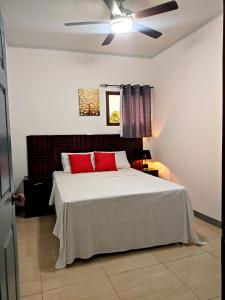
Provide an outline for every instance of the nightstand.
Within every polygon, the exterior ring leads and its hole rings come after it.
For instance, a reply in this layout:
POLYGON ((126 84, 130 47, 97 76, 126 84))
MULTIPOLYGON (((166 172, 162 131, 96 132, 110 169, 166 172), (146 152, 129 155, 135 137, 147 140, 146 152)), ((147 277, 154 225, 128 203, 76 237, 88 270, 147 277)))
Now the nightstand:
POLYGON ((158 172, 158 170, 156 169, 145 169, 147 170, 143 169, 141 170, 139 170, 147 174, 153 175, 154 176, 159 177, 158 172))
POLYGON ((25 205, 24 210, 25 208, 25 217, 32 217, 45 215, 54 214, 54 207, 49 205, 50 194, 51 194, 52 183, 50 180, 43 178, 30 178, 26 176, 23 181, 24 185, 25 205))

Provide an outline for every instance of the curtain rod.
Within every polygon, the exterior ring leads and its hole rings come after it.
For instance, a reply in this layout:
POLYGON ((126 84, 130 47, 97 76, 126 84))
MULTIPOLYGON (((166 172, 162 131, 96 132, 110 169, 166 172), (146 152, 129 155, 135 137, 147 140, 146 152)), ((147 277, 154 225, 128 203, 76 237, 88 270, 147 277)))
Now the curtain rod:
MULTIPOLYGON (((105 87, 103 88, 110 87, 117 87, 122 88, 123 86, 123 85, 109 84, 104 83, 99 85, 101 86, 99 87, 105 87)), ((152 89, 155 87, 150 87, 152 89)))

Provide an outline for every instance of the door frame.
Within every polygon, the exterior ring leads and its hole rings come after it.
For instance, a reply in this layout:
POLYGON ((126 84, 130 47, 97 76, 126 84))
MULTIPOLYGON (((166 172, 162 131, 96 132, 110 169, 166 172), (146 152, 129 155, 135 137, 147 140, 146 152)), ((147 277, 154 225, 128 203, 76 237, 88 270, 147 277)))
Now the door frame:
POLYGON ((225 0, 223 0, 223 67, 223 95, 222 106, 223 104, 222 113, 222 200, 222 227, 221 248, 221 265, 222 285, 222 294, 221 299, 225 299, 225 124, 224 120, 225 110, 225 72, 224 74, 225 66, 225 62, 224 57, 225 59, 225 52, 224 54, 225 48, 225 36, 224 32, 225 28, 224 11, 225 7, 225 0))

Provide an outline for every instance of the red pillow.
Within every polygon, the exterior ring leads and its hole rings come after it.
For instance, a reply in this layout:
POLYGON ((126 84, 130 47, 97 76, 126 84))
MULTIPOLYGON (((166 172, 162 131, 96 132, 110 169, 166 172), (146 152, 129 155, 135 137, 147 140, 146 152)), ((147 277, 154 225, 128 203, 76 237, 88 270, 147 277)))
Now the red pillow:
POLYGON ((72 174, 77 173, 83 173, 90 172, 94 172, 94 169, 91 160, 91 154, 72 154, 68 155, 70 163, 71 171, 72 174))
POLYGON ((117 171, 116 163, 115 158, 115 153, 96 152, 94 153, 95 157, 95 171, 117 171))

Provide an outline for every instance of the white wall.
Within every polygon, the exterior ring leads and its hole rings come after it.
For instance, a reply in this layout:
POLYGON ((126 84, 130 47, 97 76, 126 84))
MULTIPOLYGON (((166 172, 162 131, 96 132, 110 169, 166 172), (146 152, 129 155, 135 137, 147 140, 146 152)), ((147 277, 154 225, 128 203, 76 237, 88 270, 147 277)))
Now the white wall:
POLYGON ((151 61, 148 59, 143 59, 113 56, 76 53, 69 52, 31 49, 13 48, 9 47, 7 52, 8 60, 8 73, 12 143, 13 166, 15 186, 17 188, 23 178, 27 174, 26 135, 49 134, 108 134, 119 133, 119 127, 111 126, 106 126, 105 101, 105 89, 101 89, 101 117, 79 117, 78 88, 98 88, 100 83, 130 83, 151 84, 150 67, 151 61))
POLYGON ((160 162, 161 175, 169 179, 185 185, 189 191, 194 209, 216 219, 221 221, 221 170, 222 124, 222 15, 153 59, 154 81, 154 130, 153 146, 156 160, 160 162))
POLYGON ((76 134, 119 133, 119 127, 106 127, 104 89, 101 95, 101 117, 79 117, 77 92, 77 88, 96 88, 101 83, 148 83, 155 86, 153 104, 153 137, 150 144, 145 140, 146 147, 151 146, 153 157, 156 161, 155 166, 159 168, 161 176, 185 185, 189 191, 194 209, 220 221, 221 207, 221 154, 222 132, 222 17, 219 17, 157 56, 153 60, 101 55, 96 55, 57 51, 13 48, 8 48, 8 70, 11 126, 12 136, 13 162, 15 184, 16 188, 27 173, 26 142, 26 136, 33 134, 76 134))

